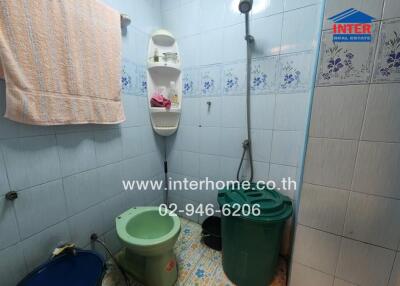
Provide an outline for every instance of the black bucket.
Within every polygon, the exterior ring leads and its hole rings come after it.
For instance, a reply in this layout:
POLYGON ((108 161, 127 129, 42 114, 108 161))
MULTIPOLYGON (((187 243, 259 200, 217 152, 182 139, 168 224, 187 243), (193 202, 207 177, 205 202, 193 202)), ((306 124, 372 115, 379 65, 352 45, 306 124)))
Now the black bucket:
POLYGON ((215 250, 220 251, 222 250, 221 235, 221 217, 211 216, 206 219, 202 224, 202 237, 201 239, 204 244, 211 248, 215 250))

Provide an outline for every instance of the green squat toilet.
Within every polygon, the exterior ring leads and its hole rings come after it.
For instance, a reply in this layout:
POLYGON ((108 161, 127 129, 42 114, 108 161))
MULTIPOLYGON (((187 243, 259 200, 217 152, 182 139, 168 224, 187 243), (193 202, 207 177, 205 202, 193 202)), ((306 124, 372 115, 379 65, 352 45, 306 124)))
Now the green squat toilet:
POLYGON ((244 190, 243 188, 231 189, 227 188, 219 191, 218 198, 218 202, 222 210, 221 221, 222 249, 222 262, 224 271, 228 278, 234 283, 239 286, 265 286, 270 284, 274 277, 278 261, 283 229, 285 222, 292 214, 292 203, 290 199, 274 190, 270 189, 263 185, 257 187, 256 184, 251 184, 251 188, 244 190), (236 212, 239 216, 232 215, 235 210, 240 210, 236 212), (249 213, 249 208, 254 210, 249 213))
POLYGON ((123 243, 124 249, 117 257, 119 264, 131 275, 138 281, 147 286, 171 286, 175 284, 178 274, 176 258, 173 249, 180 232, 180 221, 178 216, 161 216, 158 207, 137 207, 128 210, 116 218, 116 227, 118 236, 123 243))

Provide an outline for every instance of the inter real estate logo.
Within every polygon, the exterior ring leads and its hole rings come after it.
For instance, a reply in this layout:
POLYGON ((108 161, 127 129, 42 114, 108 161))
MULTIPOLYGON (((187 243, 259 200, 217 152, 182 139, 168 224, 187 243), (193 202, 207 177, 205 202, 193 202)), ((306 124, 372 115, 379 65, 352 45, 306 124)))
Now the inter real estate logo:
POLYGON ((353 8, 351 8, 340 13, 328 19, 333 21, 333 42, 371 42, 372 38, 372 22, 374 18, 364 13, 353 8))

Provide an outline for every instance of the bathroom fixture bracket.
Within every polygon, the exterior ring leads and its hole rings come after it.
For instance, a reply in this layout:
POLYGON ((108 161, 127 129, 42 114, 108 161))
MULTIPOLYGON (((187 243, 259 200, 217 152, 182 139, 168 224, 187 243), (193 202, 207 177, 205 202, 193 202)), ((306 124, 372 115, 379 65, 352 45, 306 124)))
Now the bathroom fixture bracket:
POLYGON ((13 201, 17 199, 18 197, 18 193, 14 191, 9 191, 11 192, 6 193, 5 198, 10 201, 13 201))

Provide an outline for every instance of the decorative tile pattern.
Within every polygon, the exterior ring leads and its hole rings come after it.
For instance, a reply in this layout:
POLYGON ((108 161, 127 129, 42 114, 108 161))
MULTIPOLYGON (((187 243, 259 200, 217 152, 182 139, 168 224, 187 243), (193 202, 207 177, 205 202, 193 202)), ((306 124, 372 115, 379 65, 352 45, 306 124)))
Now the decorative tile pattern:
MULTIPOLYGON (((181 217, 181 232, 175 247, 175 252, 177 255, 179 270, 179 275, 178 280, 175 285, 178 286, 206 285, 219 286, 235 286, 226 276, 222 267, 221 256, 221 252, 213 250, 204 245, 200 242, 201 226, 185 219, 181 217)), ((107 273, 103 281, 102 286, 125 286, 123 278, 117 268, 110 261, 107 273)), ((286 275, 287 267, 285 262, 282 258, 279 263, 276 276, 270 286, 282 286, 286 285, 286 275)), ((130 285, 137 286, 142 286, 136 282, 132 281, 130 285)))
POLYGON ((241 94, 245 92, 246 86, 246 74, 245 63, 241 61, 242 62, 237 62, 225 65, 223 71, 223 94, 226 95, 241 94))
POLYGON ((221 66, 219 65, 212 65, 214 66, 209 66, 201 68, 200 73, 200 92, 202 96, 219 96, 221 92, 221 66))
POLYGON ((183 71, 182 83, 183 81, 182 88, 183 96, 188 97, 192 96, 196 96, 198 92, 198 70, 196 69, 188 69, 183 71))
POLYGON ((332 42, 332 31, 323 32, 320 55, 318 78, 318 85, 323 86, 339 84, 343 84, 368 83, 371 75, 371 72, 374 56, 377 26, 375 25, 373 29, 372 41, 368 43, 363 42, 359 43, 349 42, 332 42))
POLYGON ((312 52, 302 52, 302 53, 280 56, 279 63, 279 73, 277 81, 279 85, 278 89, 280 93, 295 93, 308 91, 310 89, 312 68, 313 62, 312 63, 313 56, 312 52))
POLYGON ((400 20, 388 21, 382 23, 377 55, 373 79, 374 82, 378 82, 399 81, 400 79, 400 20))
POLYGON ((147 71, 145 67, 141 66, 137 66, 137 92, 139 96, 147 96, 147 71))
POLYGON ((122 64, 121 80, 121 84, 122 92, 125 94, 133 95, 135 93, 136 83, 136 67, 132 62, 127 59, 123 59, 122 64))
POLYGON ((253 60, 252 64, 251 75, 251 90, 253 94, 262 94, 271 93, 275 91, 276 85, 276 68, 278 60, 278 57, 274 56, 275 57, 269 57, 258 59, 253 60))

